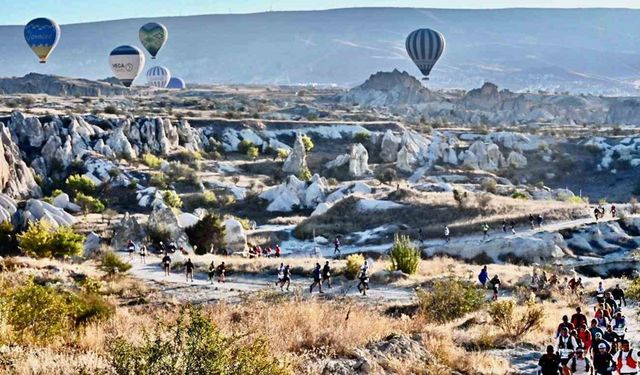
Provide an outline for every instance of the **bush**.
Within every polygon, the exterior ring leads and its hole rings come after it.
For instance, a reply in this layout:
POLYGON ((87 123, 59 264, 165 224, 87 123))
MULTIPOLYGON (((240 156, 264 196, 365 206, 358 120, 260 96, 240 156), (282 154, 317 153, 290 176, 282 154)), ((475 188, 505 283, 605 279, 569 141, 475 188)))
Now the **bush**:
POLYGON ((218 199, 213 191, 206 191, 202 193, 197 193, 186 197, 183 201, 185 206, 187 206, 193 209, 198 208, 212 209, 218 206, 218 199))
POLYGON ((306 135, 303 135, 301 138, 304 145, 305 150, 307 153, 311 151, 314 148, 314 144, 310 137, 306 135))
POLYGON ((108 302, 100 295, 93 293, 82 293, 84 294, 77 295, 73 298, 74 308, 74 316, 75 324, 78 325, 86 324, 91 322, 105 320, 114 315, 115 311, 115 307, 108 302))
POLYGON ((524 199, 524 200, 528 199, 527 195, 524 193, 519 191, 515 191, 512 195, 511 197, 514 199, 524 199))
POLYGON ((307 181, 311 180, 312 176, 311 172, 308 167, 305 166, 299 171, 297 177, 302 181, 307 181))
POLYGON ((182 164, 177 162, 171 162, 168 170, 166 173, 167 178, 171 181, 183 182, 194 185, 199 184, 200 180, 197 174, 196 170, 187 165, 182 164))
POLYGON ((109 347, 109 359, 116 375, 129 375, 133 374, 146 375, 162 374, 167 375, 182 375, 186 373, 193 375, 221 374, 230 375, 285 375, 291 373, 285 366, 281 365, 275 357, 270 354, 265 341, 261 339, 247 340, 240 340, 236 337, 225 337, 202 313, 199 309, 189 308, 173 323, 160 322, 156 329, 145 335, 140 343, 132 343, 121 337, 114 340, 109 347))
POLYGON ((120 111, 113 105, 107 105, 104 109, 104 113, 116 115, 120 113, 120 111))
POLYGON ((453 193, 453 197, 457 204, 458 204, 459 208, 463 207, 468 198, 468 194, 466 191, 464 192, 454 189, 452 193, 453 193))
POLYGON ((128 263, 122 260, 118 255, 111 251, 106 251, 102 256, 99 263, 99 269, 106 273, 110 275, 126 273, 132 266, 128 263))
POLYGON ((359 254, 352 254, 347 256, 346 261, 346 268, 344 274, 347 279, 352 280, 356 278, 365 260, 363 255, 359 254))
POLYGON ((490 193, 491 193, 495 194, 497 190, 497 183, 495 179, 490 177, 486 177, 481 181, 481 185, 482 189, 490 193))
POLYGON ((226 248, 225 239, 225 228, 224 223, 219 216, 211 214, 207 214, 199 221, 194 225, 185 229, 190 244, 195 247, 196 254, 201 255, 208 253, 212 248, 217 254, 226 248))
POLYGON ((18 236, 19 244, 20 249, 26 254, 33 257, 59 257, 79 255, 83 253, 84 236, 76 233, 70 227, 60 226, 54 229, 49 222, 45 220, 35 222, 31 222, 27 230, 18 236))
POLYGON ((254 160, 258 158, 259 154, 259 148, 254 146, 252 146, 248 148, 246 152, 246 156, 250 159, 254 160))
POLYGON ((238 145, 238 151, 241 153, 246 155, 251 147, 255 147, 255 145, 251 142, 247 140, 242 140, 238 145))
POLYGON ((168 182, 165 174, 163 173, 151 173, 150 176, 149 181, 149 185, 150 185, 159 189, 166 189, 168 186, 168 182))
POLYGON ((142 163, 149 167, 149 168, 156 169, 160 168, 160 166, 163 161, 163 159, 149 153, 147 153, 142 155, 142 163))
POLYGON ((82 193, 78 193, 75 198, 74 201, 80 206, 82 210, 85 215, 89 213, 99 213, 104 211, 105 207, 103 203, 99 199, 86 195, 82 193))
POLYGON ((0 256, 15 254, 17 250, 18 245, 15 230, 10 221, 4 221, 0 223, 0 256))
POLYGON ((287 158, 289 154, 289 150, 280 148, 276 150, 276 155, 277 159, 283 160, 287 158))
POLYGON ((640 300, 640 278, 636 278, 631 281, 631 282, 628 287, 626 293, 626 297, 630 298, 634 300, 640 300))
POLYGON ((397 178, 397 173, 395 169, 391 168, 385 168, 381 170, 376 174, 376 178, 383 183, 390 183, 396 180, 397 178))
POLYGON ((171 190, 168 190, 164 192, 163 197, 164 202, 169 206, 174 208, 178 208, 182 207, 183 203, 180 197, 175 191, 171 190))
POLYGON ((430 291, 419 291, 418 296, 421 314, 429 321, 440 323, 445 323, 460 318, 469 313, 480 309, 485 301, 485 293, 473 283, 449 276, 445 279, 435 281, 430 291))
POLYGON ((484 210, 487 209, 493 199, 493 196, 489 193, 479 193, 481 194, 476 194, 476 196, 475 197, 479 207, 484 210))
POLYGON ((499 328, 509 337, 513 339, 520 338, 529 332, 541 327, 545 317, 544 308, 534 302, 530 302, 526 303, 524 312, 517 310, 516 302, 512 300, 494 301, 489 307, 488 312, 493 321, 493 324, 499 328))
POLYGON ((96 185, 94 184, 92 180, 85 176, 77 174, 69 176, 66 180, 66 186, 74 198, 77 193, 82 193, 86 195, 93 195, 96 189, 96 185))
POLYGON ((574 196, 576 195, 569 197, 565 200, 565 201, 569 203, 576 204, 583 204, 586 202, 579 196, 574 196))
POLYGON ((399 270, 407 274, 414 274, 417 272, 420 260, 420 251, 413 246, 408 236, 396 235, 394 244, 389 254, 391 262, 391 270, 399 270))
POLYGON ((367 143, 370 141, 371 137, 370 133, 366 132, 359 132, 354 135, 353 140, 356 143, 366 144, 367 143))

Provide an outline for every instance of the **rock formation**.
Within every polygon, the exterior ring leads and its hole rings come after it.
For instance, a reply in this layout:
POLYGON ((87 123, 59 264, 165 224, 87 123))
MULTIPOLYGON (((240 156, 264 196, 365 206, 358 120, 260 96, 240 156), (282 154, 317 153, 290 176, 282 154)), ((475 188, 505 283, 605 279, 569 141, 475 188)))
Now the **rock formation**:
POLYGON ((295 140, 293 150, 288 156, 283 165, 283 172, 291 174, 296 175, 303 169, 307 167, 306 160, 306 151, 302 140, 302 136, 298 134, 295 140))
POLYGON ((246 250, 247 242, 247 238, 241 223, 237 220, 233 219, 229 219, 224 222, 225 226, 225 238, 226 248, 228 253, 240 252, 244 252, 246 250))

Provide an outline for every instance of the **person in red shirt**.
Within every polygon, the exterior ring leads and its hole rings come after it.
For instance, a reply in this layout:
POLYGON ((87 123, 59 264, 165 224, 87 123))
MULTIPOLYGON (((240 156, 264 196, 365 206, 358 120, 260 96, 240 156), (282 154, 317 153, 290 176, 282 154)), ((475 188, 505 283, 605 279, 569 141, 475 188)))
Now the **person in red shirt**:
POLYGON ((589 353, 592 343, 592 339, 591 334, 589 330, 587 330, 586 324, 582 324, 584 325, 579 326, 578 337, 580 340, 585 351, 585 352, 589 353))
POLYGON ((577 328, 587 324, 587 319, 585 315, 581 313, 581 309, 582 308, 578 307, 576 309, 576 313, 572 315, 571 319, 571 323, 577 328))
POLYGON ((279 246, 279 245, 276 244, 275 247, 275 257, 279 258, 280 256, 281 250, 279 246))

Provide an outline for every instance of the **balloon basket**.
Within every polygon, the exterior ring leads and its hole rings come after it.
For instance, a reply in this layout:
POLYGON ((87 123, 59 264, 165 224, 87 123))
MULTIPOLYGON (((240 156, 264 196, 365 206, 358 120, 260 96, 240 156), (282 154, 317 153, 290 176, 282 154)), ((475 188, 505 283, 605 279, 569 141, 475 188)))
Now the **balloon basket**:
POLYGON ((423 76, 422 81, 429 81, 429 77, 424 77, 423 76))
POLYGON ((45 61, 40 61, 40 64, 44 64, 47 62, 45 61))

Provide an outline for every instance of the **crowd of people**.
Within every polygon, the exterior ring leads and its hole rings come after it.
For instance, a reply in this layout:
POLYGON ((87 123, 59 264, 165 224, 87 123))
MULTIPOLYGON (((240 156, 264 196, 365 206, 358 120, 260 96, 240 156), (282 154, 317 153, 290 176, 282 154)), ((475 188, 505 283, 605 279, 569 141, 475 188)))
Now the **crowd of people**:
MULTIPOLYGON (((538 375, 623 375, 638 374, 638 364, 639 358, 637 350, 631 347, 630 343, 625 337, 627 330, 627 322, 622 310, 627 305, 623 289, 618 284, 612 290, 606 290, 601 281, 595 291, 596 297, 592 311, 584 311, 578 306, 570 317, 564 314, 557 328, 554 339, 556 345, 549 345, 539 360, 538 365, 538 375)), ((580 288, 584 288, 579 279, 572 278, 567 284, 567 289, 572 293, 581 293, 580 288)))

